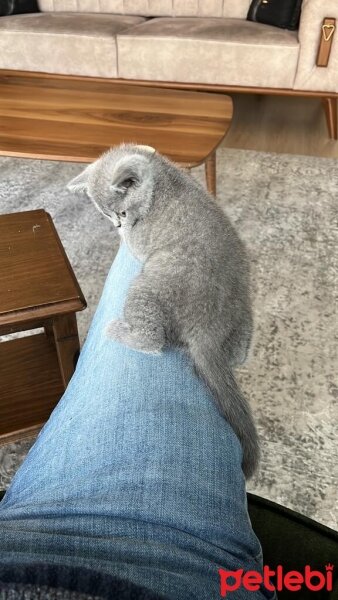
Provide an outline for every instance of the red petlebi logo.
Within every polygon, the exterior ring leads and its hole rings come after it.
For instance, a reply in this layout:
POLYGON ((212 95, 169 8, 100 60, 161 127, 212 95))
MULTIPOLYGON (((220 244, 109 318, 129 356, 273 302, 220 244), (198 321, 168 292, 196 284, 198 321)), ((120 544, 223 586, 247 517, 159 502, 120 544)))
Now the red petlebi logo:
POLYGON ((225 597, 230 593, 242 587, 249 591, 258 591, 263 583, 266 589, 270 591, 281 591, 285 589, 292 591, 298 591, 305 587, 309 590, 315 592, 325 589, 332 592, 332 575, 334 566, 331 564, 325 565, 325 573, 317 570, 312 570, 310 566, 306 565, 303 572, 294 570, 290 571, 285 571, 281 565, 277 566, 276 570, 272 570, 267 564, 263 568, 263 573, 253 570, 244 572, 243 568, 235 571, 230 571, 223 569, 219 569, 220 583, 220 593, 221 597, 225 597), (270 583, 273 577, 275 580, 275 584, 270 583))

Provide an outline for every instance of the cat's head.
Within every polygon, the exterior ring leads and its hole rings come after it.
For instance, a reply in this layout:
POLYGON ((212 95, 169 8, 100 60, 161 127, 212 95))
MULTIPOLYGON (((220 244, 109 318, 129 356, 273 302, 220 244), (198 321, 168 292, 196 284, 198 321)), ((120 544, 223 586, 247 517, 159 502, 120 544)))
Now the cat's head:
POLYGON ((68 189, 73 192, 85 192, 103 214, 118 228, 120 233, 125 233, 133 227, 139 219, 144 217, 151 208, 153 193, 153 176, 152 161, 156 150, 148 146, 125 144, 111 149, 89 166, 68 184, 68 189))

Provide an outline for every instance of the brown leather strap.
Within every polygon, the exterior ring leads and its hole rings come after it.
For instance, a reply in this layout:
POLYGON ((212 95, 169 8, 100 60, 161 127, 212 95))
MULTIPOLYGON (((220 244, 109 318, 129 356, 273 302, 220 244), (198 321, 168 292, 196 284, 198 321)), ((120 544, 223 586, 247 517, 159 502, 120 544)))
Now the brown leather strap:
POLYGON ((329 61, 331 50, 332 44, 334 37, 336 29, 336 18, 324 18, 321 29, 321 34, 316 63, 318 67, 327 67, 329 61))

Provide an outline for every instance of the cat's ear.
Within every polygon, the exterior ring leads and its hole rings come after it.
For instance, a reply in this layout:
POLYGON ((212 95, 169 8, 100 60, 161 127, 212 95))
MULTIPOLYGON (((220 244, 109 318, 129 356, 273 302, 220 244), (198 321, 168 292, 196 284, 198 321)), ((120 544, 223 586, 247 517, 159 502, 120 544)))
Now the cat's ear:
POLYGON ((130 187, 141 185, 146 180, 151 178, 151 170, 148 157, 140 154, 132 154, 123 157, 115 165, 112 175, 112 186, 120 192, 126 192, 130 187))
POLYGON ((146 152, 151 155, 154 155, 156 153, 156 149, 154 147, 147 145, 139 145, 141 144, 137 145, 137 148, 142 150, 142 151, 146 152))
POLYGON ((83 171, 67 184, 67 189, 72 192, 78 193, 79 192, 87 192, 88 188, 88 179, 90 174, 94 169, 95 162, 87 166, 83 171))

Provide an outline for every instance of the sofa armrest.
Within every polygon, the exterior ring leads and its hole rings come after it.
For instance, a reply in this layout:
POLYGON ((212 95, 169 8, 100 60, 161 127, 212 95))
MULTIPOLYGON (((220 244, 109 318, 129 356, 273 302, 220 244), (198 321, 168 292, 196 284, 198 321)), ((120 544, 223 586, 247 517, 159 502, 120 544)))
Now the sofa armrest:
POLYGON ((303 0, 302 10, 299 31, 299 37, 300 49, 298 66, 294 86, 295 89, 311 91, 330 92, 338 93, 338 4, 337 0, 303 0), (322 34, 322 25, 325 18, 335 18, 337 22, 337 27, 332 39, 332 43, 329 61, 327 67, 320 67, 316 65, 318 50, 322 34))

